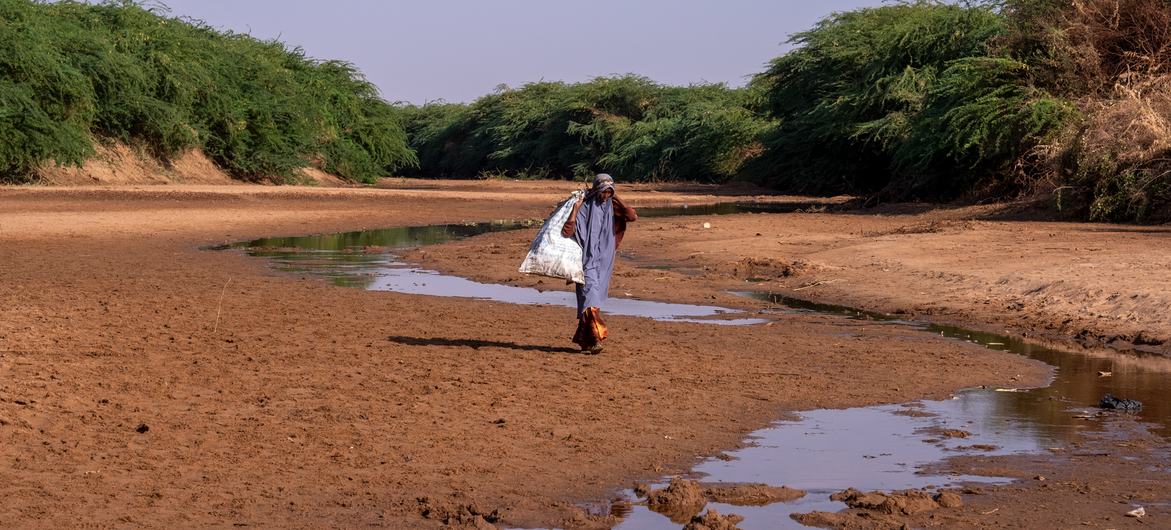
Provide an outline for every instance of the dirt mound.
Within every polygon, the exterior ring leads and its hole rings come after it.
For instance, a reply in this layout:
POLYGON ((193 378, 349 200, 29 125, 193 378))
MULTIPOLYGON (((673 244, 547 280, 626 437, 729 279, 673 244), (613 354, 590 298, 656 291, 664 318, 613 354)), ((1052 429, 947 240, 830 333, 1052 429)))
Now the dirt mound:
POLYGON ((735 262, 733 266, 733 273, 736 277, 745 279, 752 278, 768 279, 779 278, 785 278, 800 275, 815 270, 816 266, 800 260, 789 262, 777 259, 748 257, 735 262))
POLYGON ((935 498, 942 494, 934 495, 929 492, 920 490, 907 490, 889 493, 873 492, 866 493, 851 488, 845 491, 837 493, 831 496, 831 500, 843 502, 851 508, 873 511, 886 514, 893 514, 912 515, 937 509, 941 507, 935 498))
POLYGON ((690 521, 702 511, 707 502, 704 492, 696 481, 688 480, 676 477, 672 479, 666 488, 651 491, 647 496, 647 506, 652 510, 667 516, 675 523, 685 523, 690 521))
POLYGON ((793 514, 791 518, 805 526, 821 528, 828 528, 838 530, 901 530, 908 527, 902 521, 890 516, 875 515, 868 512, 856 513, 836 513, 819 511, 807 513, 793 514))
MULTIPOLYGON (((236 184, 240 183, 220 168, 200 150, 190 150, 169 161, 160 161, 146 153, 122 143, 117 142, 109 145, 97 145, 95 155, 79 167, 47 164, 36 171, 37 180, 40 184, 61 186, 147 184, 236 184)), ((346 187, 350 184, 343 179, 319 169, 306 167, 298 171, 293 180, 295 184, 325 187, 346 187)))
POLYGON ((351 185, 342 178, 316 168, 307 167, 302 169, 298 172, 298 176, 301 177, 299 184, 310 185, 325 187, 347 187, 351 185))
POLYGON ((723 515, 719 514, 715 509, 709 509, 706 513, 701 516, 696 516, 685 526, 683 530, 739 530, 738 523, 743 521, 744 517, 735 514, 723 515))
POLYGON ((876 492, 864 492, 852 488, 833 494, 829 499, 846 503, 850 510, 838 513, 822 512, 814 512, 802 514, 795 514, 791 517, 803 525, 839 529, 890 529, 905 528, 906 524, 902 517, 929 512, 942 508, 953 508, 962 506, 963 502, 959 495, 951 491, 944 491, 937 493, 921 490, 907 490, 888 493, 876 492))
POLYGON ((425 519, 438 521, 448 526, 481 530, 496 529, 495 523, 501 521, 498 509, 487 513, 475 504, 446 504, 427 497, 418 498, 418 512, 425 519))
POLYGON ((231 184, 236 182, 218 167, 199 150, 188 151, 165 165, 150 156, 122 143, 115 143, 111 145, 96 145, 96 155, 79 167, 48 164, 37 171, 38 181, 43 184, 65 186, 103 184, 164 184, 177 183, 200 184, 231 184))
POLYGON ((732 485, 706 485, 703 491, 704 495, 709 501, 740 506, 761 506, 779 502, 791 501, 806 496, 804 491, 786 487, 775 487, 764 484, 736 484, 732 485))

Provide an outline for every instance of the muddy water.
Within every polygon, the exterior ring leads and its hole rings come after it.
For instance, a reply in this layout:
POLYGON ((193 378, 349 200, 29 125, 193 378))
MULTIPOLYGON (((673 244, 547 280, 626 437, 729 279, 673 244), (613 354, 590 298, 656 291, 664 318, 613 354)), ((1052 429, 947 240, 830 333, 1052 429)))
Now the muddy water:
MULTIPOLYGON (((996 455, 1039 452, 1073 442, 1080 432, 1106 429, 1112 416, 1093 408, 1104 393, 1144 401, 1144 409, 1133 417, 1150 424, 1155 431, 1166 435, 1171 424, 1171 407, 1163 396, 1171 380, 1171 359, 1123 354, 1095 356, 1059 351, 1009 337, 951 327, 903 321, 896 317, 837 306, 815 304, 764 293, 742 293, 775 304, 774 319, 795 312, 812 312, 873 321, 877 325, 913 326, 927 332, 1018 353, 1057 367, 1051 385, 1038 389, 995 388, 963 390, 949 400, 836 410, 816 410, 752 434, 750 447, 704 461, 692 473, 708 482, 757 482, 805 489, 809 494, 800 500, 761 507, 710 506, 748 517, 740 526, 745 529, 801 527, 787 516, 793 513, 842 509, 845 505, 827 500, 831 493, 850 487, 882 490, 947 486, 965 482, 1001 482, 1005 479, 965 476, 945 476, 922 471, 950 456, 969 454, 996 455), (944 429, 969 433, 961 439, 940 435, 944 429)), ((395 249, 431 244, 484 233, 533 226, 533 222, 498 222, 391 229, 318 236, 262 239, 223 247, 246 249, 249 254, 267 258, 280 270, 323 277, 343 286, 441 296, 461 296, 527 304, 575 305, 572 293, 487 284, 414 268, 394 258, 395 249)), ((618 298, 610 300, 609 312, 669 320, 732 324, 752 324, 767 321, 725 309, 618 298)), ((678 528, 678 524, 645 508, 628 490, 612 502, 596 503, 593 509, 623 515, 619 528, 635 529, 678 528)))

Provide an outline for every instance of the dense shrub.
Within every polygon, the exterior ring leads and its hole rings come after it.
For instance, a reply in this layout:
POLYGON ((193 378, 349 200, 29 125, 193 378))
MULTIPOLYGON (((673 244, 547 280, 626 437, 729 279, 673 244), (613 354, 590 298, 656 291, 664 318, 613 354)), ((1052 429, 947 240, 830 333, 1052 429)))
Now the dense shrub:
POLYGON ((469 104, 389 105, 351 64, 307 58, 301 50, 165 16, 127 0, 97 4, 0 0, 0 153, 0 180, 25 180, 46 162, 78 164, 94 153, 93 142, 113 140, 139 145, 163 160, 197 147, 236 177, 250 179, 287 175, 309 165, 364 183, 393 172, 428 178, 499 176, 574 179, 605 170, 628 180, 689 180, 709 182, 749 179, 790 192, 867 194, 894 199, 1003 198, 1031 191, 1058 190, 1060 206, 1100 220, 1146 220, 1166 218, 1171 207, 1171 0, 989 0, 963 4, 917 0, 834 14, 791 39, 795 49, 775 59, 742 90, 714 84, 670 88, 635 75, 599 78, 583 83, 540 82, 496 91, 469 104))
POLYGON ((310 164, 353 180, 368 181, 415 162, 394 107, 382 100, 374 87, 347 63, 310 60, 301 50, 211 28, 199 22, 166 17, 129 1, 89 4, 73 2, 38 3, 27 0, 0 0, 0 138, 0 180, 27 180, 36 167, 46 162, 79 163, 92 153, 92 141, 109 140, 140 144, 164 160, 190 148, 203 148, 211 158, 235 176, 250 179, 287 175, 310 164))
POLYGON ((405 124, 412 147, 417 151, 421 165, 412 174, 428 177, 452 178, 491 175, 572 179, 602 171, 612 172, 627 180, 690 180, 721 183, 735 176, 743 162, 760 152, 756 138, 766 122, 744 107, 748 92, 715 85, 664 87, 636 75, 595 79, 575 84, 549 82, 531 83, 517 89, 504 89, 466 105, 443 103, 404 107, 405 124))
POLYGON ((835 14, 811 30, 792 37, 797 49, 774 60, 753 82, 764 94, 763 111, 778 123, 765 137, 765 155, 752 162, 748 174, 759 181, 799 191, 871 193, 884 192, 895 198, 953 197, 1009 176, 1018 158, 1062 125, 1073 113, 1072 107, 1033 85, 1029 66, 1011 58, 990 56, 990 44, 1005 32, 1004 18, 991 6, 961 6, 931 2, 912 2, 835 14))

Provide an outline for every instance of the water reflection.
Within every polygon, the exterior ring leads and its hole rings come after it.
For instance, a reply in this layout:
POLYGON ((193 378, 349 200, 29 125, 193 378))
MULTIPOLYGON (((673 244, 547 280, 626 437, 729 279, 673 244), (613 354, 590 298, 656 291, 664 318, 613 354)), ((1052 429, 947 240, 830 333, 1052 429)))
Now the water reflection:
POLYGON ((1111 393, 1116 396, 1143 401, 1144 409, 1135 415, 1140 420, 1152 423, 1155 433, 1167 435, 1171 420, 1171 406, 1166 397, 1166 390, 1171 382, 1171 359, 1139 352, 1108 354, 1076 353, 1039 345, 1014 337, 970 330, 953 326, 908 322, 897 316, 833 305, 813 303, 769 293, 742 293, 795 310, 840 315, 852 318, 920 327, 925 331, 982 345, 988 348, 1016 353, 1056 367, 1054 379, 1049 386, 1024 392, 995 392, 986 394, 986 398, 995 408, 995 415, 1020 418, 1048 435, 1068 439, 1073 430, 1085 427, 1088 423, 1069 412, 1071 408, 1093 409, 1104 394, 1111 393))
MULTIPOLYGON (((499 221, 488 223, 411 227, 295 237, 266 238, 234 244, 223 248, 244 248, 250 255, 269 259, 276 270, 319 276, 340 286, 423 295, 472 298, 518 304, 576 307, 576 296, 568 290, 549 291, 480 282, 413 267, 396 259, 392 251, 449 241, 474 235, 514 229, 533 225, 523 221, 499 221)), ((740 312, 719 307, 669 303, 622 298, 610 298, 605 309, 608 314, 644 317, 667 321, 704 323, 719 325, 746 325, 762 323, 767 320, 747 316, 740 312)))

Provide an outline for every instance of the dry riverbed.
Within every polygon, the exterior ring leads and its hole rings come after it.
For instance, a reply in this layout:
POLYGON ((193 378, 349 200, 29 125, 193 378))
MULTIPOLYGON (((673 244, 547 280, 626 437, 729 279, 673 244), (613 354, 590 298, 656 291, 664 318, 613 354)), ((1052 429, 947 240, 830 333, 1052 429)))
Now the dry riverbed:
MULTIPOLYGON (((614 339, 601 357, 571 354, 572 313, 560 308, 360 291, 270 270, 262 260, 201 247, 256 237, 495 219, 542 217, 571 186, 545 183, 402 181, 380 190, 231 186, 88 189, 8 188, 0 193, 0 516, 12 527, 61 527, 83 520, 101 526, 377 526, 413 528, 479 524, 584 526, 595 523, 577 505, 633 483, 685 471, 700 457, 741 445, 744 435, 791 411, 909 401, 980 384, 1026 386, 1044 383, 1050 371, 1041 363, 914 331, 816 315, 794 315, 773 326, 722 327, 611 316, 614 339)), ((955 210, 911 215, 795 214, 648 219, 631 226, 612 294, 761 309, 761 304, 726 292, 734 287, 802 293, 803 297, 948 318, 1042 334, 1054 340, 1113 340, 1155 349, 1165 346, 1167 314, 1147 309, 1171 300, 1165 287, 1149 277, 1171 264, 1165 229, 987 220, 990 212, 955 210)), ((525 231, 487 235, 419 250, 407 257, 435 268, 485 280, 562 288, 551 280, 518 277, 514 271, 532 233, 525 231)), ((635 206, 742 199, 732 189, 636 187, 626 195, 635 206)), ((1006 495, 996 514, 1009 517, 1050 492, 1026 487, 1006 495)), ((1088 506, 1100 510, 1139 478, 1121 475, 1088 506)), ((987 519, 966 505, 938 515, 978 527, 987 519)), ((1068 474, 1085 463, 1053 457, 1019 465, 1051 466, 1068 474)), ((1059 512, 1039 512, 1023 522, 1065 521, 1059 512)), ((1144 455, 1163 447, 1154 437, 1133 451, 1144 455)), ((1165 499, 1166 481, 1156 474, 1156 497, 1165 499)))

